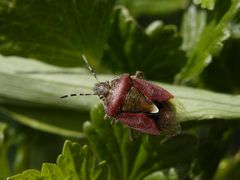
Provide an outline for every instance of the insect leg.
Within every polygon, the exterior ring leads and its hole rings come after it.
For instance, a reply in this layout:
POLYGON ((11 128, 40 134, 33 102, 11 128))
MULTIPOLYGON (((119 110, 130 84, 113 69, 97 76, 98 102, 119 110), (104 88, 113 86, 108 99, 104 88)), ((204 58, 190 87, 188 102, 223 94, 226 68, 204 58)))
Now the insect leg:
POLYGON ((144 76, 142 71, 136 71, 135 76, 136 78, 143 79, 143 75, 144 76))
POLYGON ((129 128, 129 132, 130 140, 133 141, 137 139, 134 137, 134 130, 131 128, 129 128))

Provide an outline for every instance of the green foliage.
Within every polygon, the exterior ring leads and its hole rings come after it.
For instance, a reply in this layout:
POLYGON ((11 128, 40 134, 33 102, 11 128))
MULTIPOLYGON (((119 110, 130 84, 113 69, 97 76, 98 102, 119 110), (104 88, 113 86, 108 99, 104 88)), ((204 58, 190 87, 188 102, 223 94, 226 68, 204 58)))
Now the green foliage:
POLYGON ((217 54, 223 46, 222 42, 227 39, 230 35, 230 23, 238 11, 239 9, 239 0, 232 0, 231 2, 223 1, 219 1, 217 7, 219 11, 215 11, 206 19, 207 17, 203 11, 198 12, 194 7, 190 7, 188 11, 185 15, 183 22, 183 32, 186 44, 182 44, 185 48, 188 58, 188 62, 177 76, 177 82, 183 83, 191 80, 197 77, 202 71, 211 61, 213 56, 217 54))
POLYGON ((202 9, 203 8, 206 8, 212 10, 214 7, 216 0, 194 0, 192 1, 196 4, 201 4, 202 9))
POLYGON ((72 0, 68 1, 62 0, 55 0, 51 1, 45 0, 13 0, 7 1, 3 0, 0 4, 0 52, 5 55, 17 55, 27 57, 35 58, 52 64, 64 66, 78 66, 82 61, 78 60, 81 58, 81 54, 84 53, 88 56, 92 63, 96 63, 101 56, 106 39, 109 31, 109 21, 113 5, 114 5, 114 0, 103 1, 101 0, 94 1, 82 0, 72 0))
POLYGON ((240 168, 240 154, 238 151, 235 156, 226 158, 222 160, 219 164, 218 168, 214 177, 214 179, 218 180, 222 180, 230 178, 231 179, 238 179, 240 176, 238 169, 240 168))
POLYGON ((170 180, 193 179, 205 180, 240 179, 239 168, 239 129, 240 112, 239 79, 240 6, 240 0, 124 0, 120 1, 108 0, 41 0, 0 0, 0 161, 0 180, 9 176, 13 179, 101 179, 126 180, 137 179, 152 180, 159 179, 170 180), (84 63, 80 55, 84 53, 89 60, 89 64, 94 67, 101 81, 116 79, 116 74, 127 73, 134 74, 136 70, 142 70, 148 80, 153 80, 173 94, 175 98, 171 101, 175 107, 177 115, 176 120, 181 123, 182 134, 172 137, 140 135, 135 132, 137 140, 130 141, 127 127, 119 123, 111 125, 109 120, 104 120, 104 111, 97 96, 88 96, 60 99, 63 95, 73 93, 90 93, 96 81, 87 68, 80 68, 84 63), (62 153, 55 164, 53 164, 61 148, 63 141, 68 138, 79 143, 66 142, 62 153), (177 86, 177 83, 194 86, 194 88, 177 86), (10 55, 22 57, 4 57, 10 55), (176 83, 173 85, 161 82, 176 83))
POLYGON ((239 39, 229 39, 229 40, 225 42, 223 49, 218 56, 217 56, 213 59, 215 63, 210 64, 203 72, 201 75, 201 78, 205 87, 210 88, 216 91, 229 92, 235 93, 236 94, 240 92, 240 85, 239 81, 240 73, 239 69, 240 65, 240 52, 235 50, 236 47, 236 49, 240 49, 240 44, 239 39), (217 78, 220 77, 222 78, 217 78))
POLYGON ((1 168, 0 179, 4 179, 9 173, 9 167, 7 157, 7 151, 8 145, 6 144, 5 133, 5 132, 7 128, 7 124, 3 123, 0 122, 0 166, 1 168))
MULTIPOLYGON (((87 75, 83 69, 74 69, 74 70, 50 66, 37 61, 24 59, 15 57, 2 57, 0 63, 1 76, 0 77, 0 83, 2 86, 0 90, 2 106, 0 106, 0 112, 12 120, 19 122, 35 129, 56 134, 63 136, 74 137, 78 138, 83 137, 82 128, 84 122, 90 119, 88 112, 93 105, 100 102, 95 96, 80 97, 64 99, 59 98, 65 94, 82 92, 87 93, 92 92, 92 86, 96 81, 91 75, 87 75), (19 106, 22 103, 23 107, 19 106), (27 68, 22 69, 23 66, 27 68), (34 72, 41 72, 35 74, 34 72)), ((190 121, 207 120, 215 118, 220 118, 229 120, 239 118, 240 114, 239 104, 240 102, 240 96, 235 96, 220 94, 202 90, 159 83, 159 85, 167 89, 175 95, 177 101, 175 102, 179 116, 178 121, 190 121)), ((112 80, 115 76, 105 76, 103 75, 98 77, 102 80, 112 80)))
MULTIPOLYGON (((81 77, 81 87, 74 83, 70 86, 68 78, 63 74, 61 75, 57 72, 62 72, 64 69, 46 65, 36 61, 13 57, 9 58, 0 57, 0 67, 1 71, 0 75, 1 93, 5 95, 0 97, 4 106, 0 106, 0 111, 12 119, 22 123, 33 128, 65 136, 78 137, 83 137, 82 130, 82 123, 90 118, 86 110, 90 109, 91 105, 95 103, 96 98, 90 99, 82 97, 80 105, 79 104, 79 100, 75 99, 75 104, 72 100, 70 104, 59 98, 64 94, 73 91, 79 91, 79 87, 83 93, 91 91, 92 82, 91 84, 87 80, 85 86, 82 81, 87 76, 81 77), (47 74, 52 71, 57 73, 47 74), (41 72, 38 74, 34 74, 34 72, 41 72), (18 91, 20 87, 22 91, 18 91), (19 106, 19 104, 23 104, 23 106, 19 106), (23 67, 27 67, 24 70, 23 67)), ((79 79, 78 75, 71 76, 72 79, 79 79)), ((81 73, 86 71, 80 69, 75 73, 81 73)), ((66 73, 69 72, 67 69, 66 73)))
POLYGON ((87 146, 81 147, 79 144, 70 142, 71 141, 66 141, 63 148, 62 154, 58 158, 56 164, 44 163, 42 166, 41 172, 33 169, 25 171, 22 173, 8 178, 9 180, 34 179, 50 180, 71 179, 75 180, 79 179, 84 180, 89 180, 108 179, 108 168, 105 162, 103 161, 99 163, 95 167, 95 159, 93 155, 87 146))
POLYGON ((199 145, 198 151, 192 165, 192 172, 193 174, 201 179, 212 179, 219 163, 221 159, 227 152, 228 143, 232 136, 234 131, 233 128, 224 123, 216 123, 214 127, 206 127, 204 132, 201 135, 206 137, 206 140, 201 142, 199 145), (208 160, 211 159, 211 161, 208 160))
POLYGON ((171 167, 169 171, 164 173, 163 171, 157 171, 152 173, 144 178, 144 180, 178 180, 179 178, 178 173, 177 175, 176 171, 172 168, 171 167))
POLYGON ((161 15, 165 14, 169 14, 181 9, 186 8, 187 4, 188 4, 188 0, 170 0, 172 1, 166 0, 121 0, 121 1, 133 14, 138 16, 143 15, 157 15, 161 14, 161 15))
POLYGON ((177 35, 176 31, 176 27, 173 25, 163 25, 163 23, 159 21, 156 21, 151 24, 144 30, 138 25, 134 19, 130 16, 128 11, 124 8, 117 8, 113 16, 111 29, 112 29, 109 39, 107 49, 103 58, 103 64, 113 71, 122 72, 128 72, 134 74, 137 69, 143 71, 147 78, 154 79, 161 79, 162 81, 166 81, 171 82, 175 74, 180 71, 181 68, 185 62, 185 57, 184 52, 180 50, 181 42, 181 38, 177 35), (138 61, 141 60, 141 63, 138 61), (154 62, 154 66, 152 65, 154 62))
POLYGON ((193 135, 184 133, 169 139, 165 139, 162 137, 157 137, 143 136, 132 142, 130 139, 128 130, 119 124, 111 125, 109 120, 104 120, 104 113, 102 105, 98 105, 91 110, 91 122, 86 122, 84 126, 84 131, 96 153, 101 160, 106 160, 110 167, 112 179, 142 179, 150 173, 157 170, 167 168, 181 163, 184 164, 190 160, 194 152, 197 145, 197 138, 193 135), (179 147, 181 147, 181 151, 179 151, 179 147))

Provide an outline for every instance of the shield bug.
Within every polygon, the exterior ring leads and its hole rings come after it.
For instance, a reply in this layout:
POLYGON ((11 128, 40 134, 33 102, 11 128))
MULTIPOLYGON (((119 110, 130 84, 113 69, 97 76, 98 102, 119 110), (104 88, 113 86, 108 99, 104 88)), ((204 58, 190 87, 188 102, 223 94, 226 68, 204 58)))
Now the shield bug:
POLYGON ((130 128, 131 135, 133 134, 132 129, 136 130, 143 133, 153 135, 177 135, 180 131, 180 126, 176 119, 176 114, 175 109, 172 103, 173 95, 169 92, 163 88, 143 79, 143 75, 141 71, 137 71, 135 75, 131 76, 130 74, 123 74, 112 80, 113 81, 100 82, 91 66, 89 64, 84 54, 82 57, 90 71, 98 82, 94 85, 93 89, 93 93, 89 94, 72 94, 63 96, 60 98, 65 98, 70 96, 85 95, 97 95, 103 102, 105 113, 105 118, 112 118, 114 123, 116 121, 121 122, 130 128))

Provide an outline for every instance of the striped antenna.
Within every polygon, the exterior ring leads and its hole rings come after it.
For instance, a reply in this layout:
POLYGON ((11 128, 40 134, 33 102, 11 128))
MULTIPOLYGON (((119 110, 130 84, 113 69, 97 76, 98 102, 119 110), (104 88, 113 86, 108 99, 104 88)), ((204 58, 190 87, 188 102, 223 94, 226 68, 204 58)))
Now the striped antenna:
POLYGON ((100 82, 98 79, 94 70, 90 65, 88 62, 88 61, 85 55, 83 54, 82 53, 82 57, 87 67, 91 72, 97 81, 100 82))
POLYGON ((78 94, 71 94, 62 96, 59 98, 65 98, 77 96, 85 96, 96 95, 96 94, 82 93, 78 94))
MULTIPOLYGON (((97 81, 100 82, 98 79, 94 70, 90 65, 88 62, 88 61, 85 55, 83 54, 82 53, 82 57, 87 67, 91 72, 97 81)), ((85 96, 98 95, 94 93, 93 94, 87 93, 80 93, 78 94, 73 94, 65 95, 60 97, 61 99, 70 97, 81 96, 85 96)))

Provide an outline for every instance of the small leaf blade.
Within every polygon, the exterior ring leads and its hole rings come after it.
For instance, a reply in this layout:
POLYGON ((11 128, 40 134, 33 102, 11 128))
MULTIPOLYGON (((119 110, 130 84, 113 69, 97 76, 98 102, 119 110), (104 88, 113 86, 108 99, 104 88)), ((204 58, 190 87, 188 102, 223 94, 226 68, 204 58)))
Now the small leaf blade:
POLYGON ((194 3, 198 5, 198 3, 199 5, 200 3, 202 8, 206 8, 210 10, 213 10, 215 5, 216 0, 193 0, 194 3))
POLYGON ((58 158, 56 164, 47 163, 43 163, 41 172, 34 170, 28 170, 23 172, 23 173, 7 178, 11 180, 26 179, 48 179, 46 180, 74 179, 93 180, 99 178, 99 175, 104 175, 101 177, 108 177, 108 168, 104 162, 100 162, 99 164, 95 166, 95 158, 93 154, 92 154, 87 146, 80 147, 80 145, 76 143, 72 143, 70 140, 65 141, 62 153, 58 158))
MULTIPOLYGON (((196 80, 198 76, 209 63, 211 63, 212 57, 216 55, 221 49, 223 45, 223 41, 224 41, 230 37, 230 23, 233 19, 239 9, 239 0, 233 0, 230 2, 218 1, 218 10, 214 11, 215 14, 213 14, 209 17, 201 17, 202 12, 193 11, 193 14, 198 13, 194 16, 199 19, 199 23, 203 23, 203 25, 194 26, 196 28, 201 27, 201 33, 197 30, 193 31, 195 32, 194 36, 196 37, 195 42, 190 49, 188 47, 187 54, 188 59, 187 63, 177 75, 175 79, 177 83, 185 83, 195 79, 196 80), (205 27, 203 29, 204 24, 205 18, 211 19, 207 22, 205 27), (228 8, 226 11, 226 6, 228 8)), ((184 21, 189 21, 190 24, 197 19, 191 19, 192 13, 189 13, 193 8, 191 6, 188 12, 190 17, 185 16, 184 21)))

